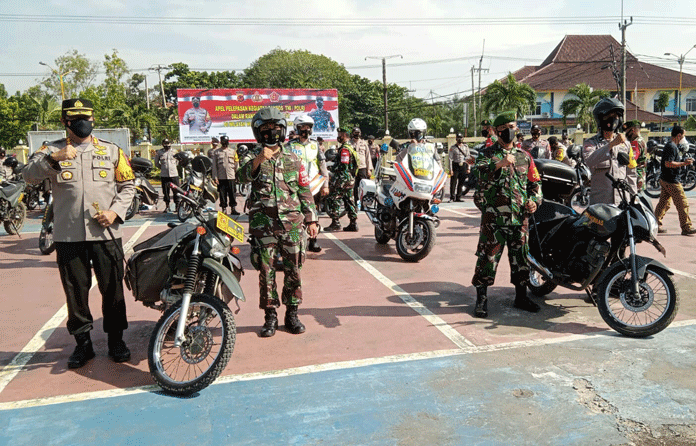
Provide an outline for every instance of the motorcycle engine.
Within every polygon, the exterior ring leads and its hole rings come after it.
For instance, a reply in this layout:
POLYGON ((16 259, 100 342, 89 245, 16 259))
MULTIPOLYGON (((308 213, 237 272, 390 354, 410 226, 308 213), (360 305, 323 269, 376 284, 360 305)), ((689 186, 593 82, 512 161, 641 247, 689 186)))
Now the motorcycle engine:
POLYGON ((609 242, 591 239, 587 245, 586 249, 582 255, 575 257, 569 264, 569 269, 573 282, 583 283, 596 269, 601 267, 605 260, 611 246, 609 242))
POLYGON ((385 232, 390 232, 394 230, 395 226, 396 220, 394 216, 394 208, 391 207, 379 206, 377 210, 377 217, 382 224, 382 230, 385 232))

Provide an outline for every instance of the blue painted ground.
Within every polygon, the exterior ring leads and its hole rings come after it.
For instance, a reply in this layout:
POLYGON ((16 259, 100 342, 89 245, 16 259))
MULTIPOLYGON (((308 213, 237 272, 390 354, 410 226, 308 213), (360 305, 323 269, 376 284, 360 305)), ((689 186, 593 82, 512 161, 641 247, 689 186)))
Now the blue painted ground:
POLYGON ((0 445, 127 445, 222 444, 247 445, 270 444, 297 445, 331 444, 342 445, 420 445, 443 444, 472 445, 586 445, 659 444, 640 442, 658 432, 668 444, 694 444, 671 442, 664 434, 681 428, 693 433, 696 409, 696 387, 692 380, 695 367, 696 326, 672 328, 650 339, 630 339, 606 333, 571 342, 305 374, 286 377, 260 379, 213 385, 190 399, 179 399, 155 393, 148 393, 4 411, 0 412, 0 445))

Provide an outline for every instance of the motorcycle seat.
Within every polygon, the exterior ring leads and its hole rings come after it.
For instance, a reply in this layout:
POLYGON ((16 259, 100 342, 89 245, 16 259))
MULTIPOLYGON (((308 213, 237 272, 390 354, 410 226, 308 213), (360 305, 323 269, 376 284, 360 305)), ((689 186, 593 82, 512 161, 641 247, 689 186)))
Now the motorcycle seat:
POLYGON ((0 189, 0 193, 2 194, 3 198, 7 199, 8 201, 12 201, 11 198, 21 191, 23 187, 22 183, 5 182, 0 189))

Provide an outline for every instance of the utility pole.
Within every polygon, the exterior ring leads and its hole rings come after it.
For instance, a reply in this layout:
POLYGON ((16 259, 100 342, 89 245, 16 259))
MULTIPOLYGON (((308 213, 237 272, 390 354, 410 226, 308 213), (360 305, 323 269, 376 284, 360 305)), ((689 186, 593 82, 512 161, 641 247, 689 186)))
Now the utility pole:
POLYGON ((147 76, 146 74, 144 79, 145 83, 145 87, 146 99, 147 109, 150 110, 149 91, 147 76))
POLYGON ((675 54, 671 53, 664 53, 666 56, 669 55, 676 57, 679 64, 680 69, 679 82, 679 89, 677 94, 676 105, 677 112, 678 116, 679 125, 681 126, 681 112, 682 90, 682 78, 683 64, 685 60, 687 54, 696 47, 696 44, 689 49, 686 53, 679 56, 675 54))
POLYGON ((158 65, 154 66, 149 68, 150 71, 157 71, 159 78, 159 80, 163 102, 163 107, 166 108, 166 99, 163 86, 162 78, 161 74, 162 70, 168 70, 172 69, 168 66, 158 65))
POLYGON ((475 66, 472 66, 471 70, 472 90, 472 94, 473 112, 472 116, 474 121, 474 129, 473 136, 476 137, 477 135, 477 128, 478 122, 476 119, 476 92, 474 82, 474 74, 475 66))
POLYGON ((399 57, 403 59, 403 55, 390 55, 392 56, 381 57, 377 57, 371 56, 365 57, 365 60, 372 59, 382 59, 383 81, 384 110, 385 122, 385 135, 389 135, 388 112, 388 92, 386 76, 386 60, 394 58, 399 57))
MULTIPOLYGON (((479 61, 478 74, 479 74, 478 81, 479 101, 478 105, 479 109, 479 113, 481 113, 481 80, 482 62, 484 54, 485 48, 485 38, 483 41, 482 54, 479 61)), ((488 72, 488 68, 484 71, 488 72)))
POLYGON ((622 55, 621 78, 621 94, 622 102, 626 107, 626 43, 625 32, 627 27, 631 25, 633 21, 633 17, 630 17, 630 22, 623 19, 623 0, 622 0, 621 5, 621 23, 619 23, 619 27, 622 33, 622 55))

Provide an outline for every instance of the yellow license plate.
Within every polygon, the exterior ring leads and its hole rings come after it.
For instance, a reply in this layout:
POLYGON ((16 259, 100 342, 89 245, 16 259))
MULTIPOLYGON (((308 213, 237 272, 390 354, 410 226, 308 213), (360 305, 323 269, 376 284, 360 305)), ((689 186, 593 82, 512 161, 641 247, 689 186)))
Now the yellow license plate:
POLYGON ((188 186, 192 189, 199 191, 201 191, 201 188, 198 187, 194 185, 193 185, 188 186))
POLYGON ((217 216, 216 227, 241 242, 244 242, 244 230, 242 226, 234 220, 229 217, 222 212, 218 212, 217 216))

